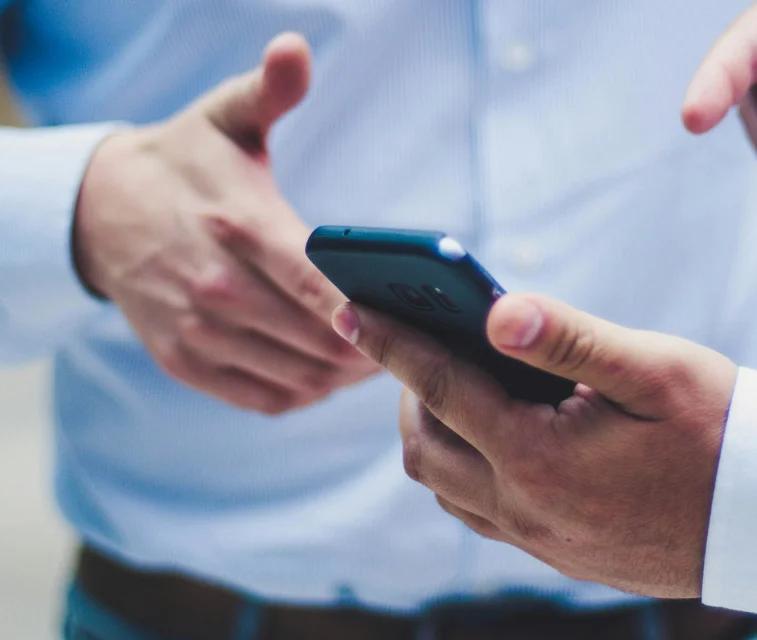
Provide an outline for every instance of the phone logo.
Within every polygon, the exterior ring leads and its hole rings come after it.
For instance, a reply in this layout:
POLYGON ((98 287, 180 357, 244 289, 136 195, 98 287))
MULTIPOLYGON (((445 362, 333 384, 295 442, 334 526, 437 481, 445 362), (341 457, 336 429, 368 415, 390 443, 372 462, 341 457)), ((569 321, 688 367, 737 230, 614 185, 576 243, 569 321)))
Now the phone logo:
POLYGON ((434 311, 434 304, 451 313, 459 313, 462 309, 453 301, 449 295, 439 288, 429 285, 422 285, 421 288, 426 295, 414 287, 405 284, 397 283, 391 283, 387 286, 397 298, 407 306, 417 310, 428 311, 434 311))
POLYGON ((388 287, 400 301, 410 307, 418 310, 429 311, 433 310, 433 304, 420 292, 412 286, 398 283, 390 283, 388 287))

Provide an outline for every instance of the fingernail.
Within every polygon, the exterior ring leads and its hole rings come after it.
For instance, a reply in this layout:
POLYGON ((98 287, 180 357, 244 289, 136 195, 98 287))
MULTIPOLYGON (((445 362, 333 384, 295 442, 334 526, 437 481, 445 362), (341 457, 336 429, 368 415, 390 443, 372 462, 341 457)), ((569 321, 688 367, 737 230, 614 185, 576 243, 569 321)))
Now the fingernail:
POLYGON ((500 303, 499 316, 500 323, 495 332, 494 339, 497 344, 503 347, 516 348, 524 348, 531 345, 539 333, 543 325, 543 318, 541 310, 534 304, 525 299, 516 297, 510 298, 506 296, 500 303))
POLYGON ((336 333, 351 344, 355 345, 358 341, 360 325, 359 316, 350 308, 349 302, 336 309, 332 317, 332 326, 336 333))

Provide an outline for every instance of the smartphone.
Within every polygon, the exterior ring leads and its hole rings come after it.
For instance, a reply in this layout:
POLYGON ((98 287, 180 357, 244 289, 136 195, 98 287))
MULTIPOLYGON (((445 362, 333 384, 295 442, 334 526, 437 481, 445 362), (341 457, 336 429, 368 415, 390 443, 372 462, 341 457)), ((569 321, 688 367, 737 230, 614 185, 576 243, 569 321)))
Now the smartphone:
POLYGON ((507 293, 480 264, 453 238, 442 232, 430 231, 336 226, 320 226, 313 231, 306 245, 307 256, 324 275, 351 300, 387 314, 428 334, 457 355, 466 358, 484 369, 499 381, 510 396, 533 402, 557 405, 572 394, 575 383, 504 356, 489 344, 485 328, 487 315, 495 301, 507 293))

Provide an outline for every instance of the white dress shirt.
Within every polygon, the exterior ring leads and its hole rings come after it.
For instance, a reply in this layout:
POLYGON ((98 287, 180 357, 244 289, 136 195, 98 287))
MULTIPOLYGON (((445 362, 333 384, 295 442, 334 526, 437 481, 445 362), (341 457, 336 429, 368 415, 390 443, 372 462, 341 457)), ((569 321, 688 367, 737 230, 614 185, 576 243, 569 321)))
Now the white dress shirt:
MULTIPOLYGON (((757 366, 756 300, 748 230, 755 226, 754 159, 735 118, 703 140, 687 136, 677 115, 688 80, 716 36, 749 4, 746 0, 575 0, 571 2, 524 0, 322 0, 112 1, 27 0, 10 4, 0 28, 0 39, 24 113, 38 126, 64 125, 32 131, 0 130, 0 360, 9 364, 44 353, 55 357, 56 491, 64 514, 85 540, 135 565, 176 569, 268 598, 317 603, 349 600, 370 607, 411 611, 446 598, 531 593, 582 606, 619 605, 629 597, 604 587, 570 580, 512 547, 479 538, 440 510, 429 492, 404 476, 396 424, 398 385, 385 376, 342 391, 311 407, 273 418, 235 410, 163 376, 115 307, 92 300, 79 284, 70 262, 70 226, 78 185, 92 149, 113 125, 80 123, 129 121, 136 124, 164 118, 228 75, 252 67, 269 38, 285 29, 301 30, 314 46, 316 72, 310 97, 273 131, 272 162, 283 192, 308 224, 362 224, 445 229, 464 242, 508 289, 544 292, 622 324, 674 333, 714 347, 747 366, 757 366)), ((755 381, 742 372, 721 461, 705 580, 707 602, 756 609, 757 582, 757 556, 739 528, 757 520, 757 482, 744 459, 755 465, 755 381)))

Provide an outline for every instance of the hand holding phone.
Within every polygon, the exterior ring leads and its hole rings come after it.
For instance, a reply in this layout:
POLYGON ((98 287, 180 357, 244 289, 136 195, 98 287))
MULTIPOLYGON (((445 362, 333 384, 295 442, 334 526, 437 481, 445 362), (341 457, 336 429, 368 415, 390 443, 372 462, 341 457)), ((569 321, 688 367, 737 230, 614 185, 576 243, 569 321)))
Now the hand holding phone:
POLYGON ((498 380, 512 397, 555 406, 572 394, 575 383, 532 367, 503 355, 490 346, 485 329, 487 315, 495 301, 506 292, 478 262, 454 239, 442 232, 335 226, 322 226, 314 230, 307 243, 306 253, 319 270, 351 300, 383 312, 411 325, 432 336, 454 353, 476 363, 498 380))

